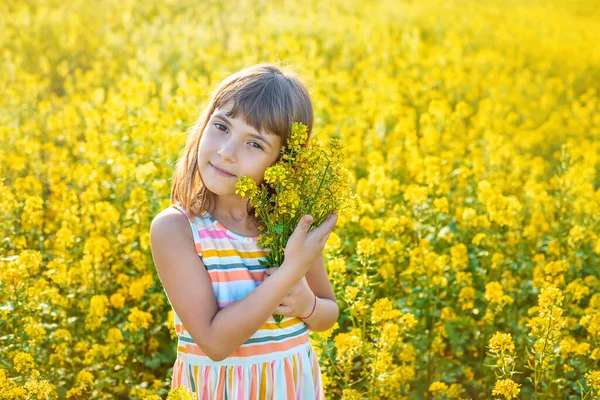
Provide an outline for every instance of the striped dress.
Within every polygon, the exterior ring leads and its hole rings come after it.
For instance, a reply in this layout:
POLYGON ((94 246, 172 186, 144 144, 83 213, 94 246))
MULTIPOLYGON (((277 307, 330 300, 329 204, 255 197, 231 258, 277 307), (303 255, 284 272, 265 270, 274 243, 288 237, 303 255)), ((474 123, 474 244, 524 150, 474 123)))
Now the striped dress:
MULTIPOLYGON (((324 399, 321 373, 317 358, 309 340, 309 332, 305 323, 298 317, 285 317, 281 324, 282 328, 277 327, 271 315, 259 330, 227 358, 221 361, 212 361, 194 341, 186 330, 175 310, 173 309, 175 329, 178 337, 177 356, 173 369, 172 387, 185 386, 200 400, 300 399, 305 400, 324 399)), ((257 246, 257 236, 249 237, 240 235, 227 229, 206 211, 200 217, 192 216, 177 203, 170 206, 182 212, 188 219, 193 235, 196 250, 208 271, 219 310, 246 296, 263 281, 265 267, 260 265, 258 260, 268 255, 268 250, 257 246)))

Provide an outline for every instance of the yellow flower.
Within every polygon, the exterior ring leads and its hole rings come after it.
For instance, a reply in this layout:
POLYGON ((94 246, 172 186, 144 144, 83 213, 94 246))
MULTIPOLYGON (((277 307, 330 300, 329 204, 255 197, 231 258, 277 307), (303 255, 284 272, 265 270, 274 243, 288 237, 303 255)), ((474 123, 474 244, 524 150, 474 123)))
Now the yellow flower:
POLYGON ((341 365, 346 368, 350 366, 350 364, 358 352, 360 348, 362 343, 361 338, 351 331, 347 333, 339 333, 335 336, 334 340, 334 344, 336 351, 336 358, 341 365))
POLYGON ((235 193, 240 195, 245 198, 248 194, 248 197, 253 197, 257 190, 256 182, 252 178, 248 176, 244 176, 238 180, 236 184, 236 189, 235 193))
POLYGON ((32 355, 28 353, 20 351, 17 351, 13 357, 13 361, 14 367, 17 372, 22 373, 26 372, 34 367, 34 359, 32 355))
POLYGON ((451 384, 451 385, 447 393, 448 397, 451 398, 461 398, 461 394, 465 391, 463 385, 459 384, 451 384))
POLYGON ((41 228, 44 222, 44 218, 43 211, 44 201, 41 197, 37 196, 28 196, 25 200, 25 204, 23 210, 21 214, 21 221, 22 229, 26 231, 30 230, 39 229, 41 228))
POLYGON ((458 271, 456 275, 456 283, 461 284, 459 283, 464 283, 468 285, 472 285, 472 274, 469 272, 458 271))
POLYGON ((460 290, 458 298, 458 302, 465 303, 461 305, 461 309, 464 310, 469 310, 473 308, 474 307, 475 293, 475 289, 472 287, 465 287, 460 290))
POLYGON ((285 165, 279 163, 271 167, 267 168, 264 174, 264 181, 272 185, 276 185, 279 184, 284 183, 289 175, 289 172, 285 165))
POLYGON ((504 292, 501 284, 497 282, 488 282, 485 287, 486 291, 485 294, 485 298, 492 303, 501 303, 503 299, 504 292))
POLYGON ((467 246, 461 243, 455 245, 450 248, 450 252, 452 257, 452 267, 457 269, 462 270, 466 269, 468 265, 468 251, 467 246))
POLYGON ((292 123, 291 135, 286 147, 293 153, 297 153, 300 149, 306 142, 308 138, 308 131, 306 126, 297 122, 292 123))
POLYGON ((55 340, 63 340, 68 342, 72 340, 72 336, 70 332, 68 330, 64 329, 58 329, 54 331, 53 336, 55 340))
POLYGON ((32 399, 47 400, 59 397, 56 391, 56 385, 52 384, 45 380, 38 380, 34 379, 25 383, 24 387, 27 392, 26 399, 32 399))
POLYGON ((286 190, 281 192, 276 196, 276 206, 274 212, 279 215, 284 216, 288 216, 289 218, 293 218, 296 216, 297 210, 300 205, 301 198, 299 193, 295 190, 291 189, 286 190))
POLYGON ((431 188, 427 187, 411 184, 406 189, 403 195, 405 200, 412 205, 420 205, 426 203, 428 199, 429 194, 431 193, 431 188))
POLYGON ((61 227, 56 233, 54 239, 54 245, 57 250, 67 251, 72 248, 75 242, 75 238, 72 231, 66 227, 61 227))
POLYGON ((29 345, 33 345, 43 339, 46 335, 46 331, 40 324, 33 321, 29 322, 31 323, 26 324, 24 329, 27 334, 29 338, 29 345))
POLYGON ((341 257, 337 257, 332 259, 327 262, 327 269, 330 275, 341 274, 345 273, 347 268, 346 260, 345 259, 341 257))
POLYGON ((400 333, 400 327, 396 324, 392 322, 387 322, 383 324, 383 325, 380 331, 380 342, 376 345, 383 350, 390 351, 397 341, 399 337, 400 333))
POLYGON ((339 235, 332 231, 326 243, 326 249, 331 250, 335 250, 340 248, 342 243, 340 238, 339 235))
POLYGON ((399 324, 399 325, 404 327, 406 329, 412 329, 416 326, 417 322, 417 320, 413 313, 406 313, 405 314, 404 313, 400 319, 399 324))
POLYGON ((434 199, 433 203, 434 207, 435 210, 441 213, 448 213, 449 211, 449 203, 447 198, 445 197, 441 197, 443 198, 438 198, 434 199))
POLYGON ((378 247, 375 241, 369 238, 360 239, 356 245, 356 253, 361 259, 365 259, 374 255, 375 255, 378 250, 378 247))
POLYGON ((367 216, 363 216, 360 220, 359 224, 360 224, 361 228, 365 229, 368 233, 374 233, 377 225, 375 220, 374 220, 367 216))
POLYGON ((595 390, 596 390, 600 391, 600 371, 592 371, 590 372, 585 374, 586 382, 587 385, 595 390))
POLYGON ((562 260, 558 261, 553 261, 544 266, 544 273, 547 275, 555 276, 567 272, 569 267, 569 263, 565 260, 562 260))
POLYGON ((463 374, 466 380, 472 380, 474 377, 474 375, 472 367, 465 367, 463 370, 463 374))
POLYGON ((42 262, 42 256, 40 252, 36 250, 25 250, 20 253, 18 258, 18 262, 22 269, 26 271, 28 275, 33 276, 37 274, 40 270, 42 262))
POLYGON ((363 397, 360 393, 359 391, 352 389, 343 389, 342 394, 342 400, 359 400, 363 399, 363 397))
POLYGON ((582 284, 582 279, 576 279, 567 285, 565 292, 572 295, 573 301, 580 301, 586 296, 590 294, 590 288, 586 285, 582 284))
POLYGON ((358 288, 355 286, 347 286, 345 290, 345 292, 344 299, 349 302, 350 302, 356 299, 358 292, 358 288))
POLYGON ((111 306, 118 309, 122 309, 124 306, 125 300, 125 296, 124 296, 120 293, 113 293, 110 298, 110 302, 111 306))
POLYGON ((488 236, 484 233, 477 233, 473 238, 471 241, 472 244, 479 246, 481 245, 481 242, 488 236))
POLYGON ((386 233, 395 233, 401 230, 402 228, 400 219, 395 217, 387 217, 383 222, 382 230, 386 233))
POLYGON ((429 390, 434 396, 438 394, 446 394, 449 388, 447 384, 443 382, 441 382, 435 381, 430 384, 429 389, 429 390))
POLYGON ((515 350, 515 346, 512 340, 512 337, 510 333, 505 333, 497 332, 489 339, 489 344, 490 352, 496 354, 500 354, 511 353, 515 350))
POLYGON ((137 166, 134 172, 135 178, 137 182, 143 182, 147 181, 149 177, 153 177, 158 173, 158 169, 154 163, 151 161, 144 164, 137 166))
POLYGON ((590 344, 588 343, 579 343, 576 347, 573 352, 578 355, 588 355, 590 352, 590 344))
POLYGON ((86 328, 90 329, 94 329, 99 327, 102 323, 106 312, 106 308, 109 302, 107 297, 104 295, 93 295, 90 301, 90 306, 88 314, 86 318, 86 328))
POLYGON ((574 370, 574 367, 570 365, 565 363, 565 364, 562 365, 562 368, 565 373, 566 373, 570 372, 574 370))
POLYGON ((560 307, 562 304, 563 296, 561 290, 555 287, 549 287, 541 290, 541 292, 538 296, 538 303, 540 307, 544 308, 548 308, 554 306, 560 307))
POLYGON ((496 382, 492 395, 500 396, 501 394, 505 399, 509 400, 517 397, 520 392, 520 385, 516 383, 510 379, 501 379, 496 382))
POLYGON ((446 344, 444 342, 444 338, 441 336, 436 335, 433 339, 431 345, 431 352, 438 355, 442 356, 446 355, 444 353, 446 348, 446 344))
POLYGON ((450 321, 456 318, 456 314, 454 312, 451 307, 443 307, 440 313, 440 319, 443 321, 450 321))
POLYGON ((151 274, 147 274, 142 277, 136 280, 130 285, 129 289, 129 293, 130 297, 134 300, 139 300, 152 285, 153 283, 153 278, 151 274))
POLYGON ((111 344, 115 344, 120 342, 123 340, 123 336, 120 329, 116 328, 110 328, 108 331, 107 339, 107 343, 111 344))
POLYGON ((394 310, 393 305, 388 298, 381 298, 376 301, 373 305, 371 317, 371 321, 374 325, 382 321, 392 320, 398 318, 402 313, 398 310, 394 310))
POLYGON ((139 310, 136 306, 130 310, 128 317, 128 321, 130 322, 132 330, 136 330, 140 328, 147 329, 149 328, 149 324, 154 320, 151 314, 147 312, 139 310))

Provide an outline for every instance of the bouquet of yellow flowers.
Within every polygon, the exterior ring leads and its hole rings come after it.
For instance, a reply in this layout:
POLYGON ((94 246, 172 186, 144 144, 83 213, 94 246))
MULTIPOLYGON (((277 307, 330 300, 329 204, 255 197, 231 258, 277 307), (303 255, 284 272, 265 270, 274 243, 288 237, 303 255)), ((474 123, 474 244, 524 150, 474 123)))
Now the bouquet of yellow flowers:
MULTIPOLYGON (((286 146, 282 147, 280 160, 265 171, 263 182, 259 185, 249 176, 241 177, 236 184, 236 193, 246 198, 255 210, 255 215, 264 225, 259 232, 258 245, 262 247, 268 247, 270 251, 265 260, 260 260, 261 265, 278 268, 283 262, 285 246, 301 217, 308 214, 313 217, 312 227, 319 226, 334 210, 339 216, 352 214, 358 206, 358 199, 351 189, 352 180, 350 173, 343 165, 342 147, 338 139, 331 139, 326 143, 313 140, 308 141, 307 127, 295 121, 292 125, 291 136, 286 146)), ((278 327, 282 319, 281 315, 273 314, 278 327)))

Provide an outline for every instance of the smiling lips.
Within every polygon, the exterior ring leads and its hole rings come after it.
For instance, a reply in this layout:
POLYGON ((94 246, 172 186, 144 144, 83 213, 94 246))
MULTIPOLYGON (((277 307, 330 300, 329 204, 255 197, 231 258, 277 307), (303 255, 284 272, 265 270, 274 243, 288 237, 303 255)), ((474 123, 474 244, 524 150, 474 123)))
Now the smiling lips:
POLYGON ((220 175, 228 177, 235 177, 235 175, 221 169, 217 167, 210 163, 209 163, 214 170, 220 175))

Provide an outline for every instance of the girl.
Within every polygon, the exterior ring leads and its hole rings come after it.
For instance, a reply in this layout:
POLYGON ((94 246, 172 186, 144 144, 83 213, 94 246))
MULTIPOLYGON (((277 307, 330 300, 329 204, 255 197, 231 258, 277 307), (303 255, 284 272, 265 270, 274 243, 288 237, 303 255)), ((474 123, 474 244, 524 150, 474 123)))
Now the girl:
POLYGON ((313 118, 312 105, 306 88, 297 77, 271 64, 260 64, 232 74, 217 87, 205 111, 191 130, 183 154, 176 167, 171 195, 171 206, 161 212, 153 219, 150 230, 152 253, 158 274, 174 313, 174 324, 178 336, 177 357, 173 368, 172 387, 185 386, 199 399, 324 399, 320 368, 309 340, 309 330, 318 331, 329 329, 337 319, 339 312, 323 261, 323 247, 338 220, 333 212, 324 223, 309 232, 312 216, 304 216, 286 245, 284 262, 279 268, 267 270, 257 261, 268 254, 269 249, 257 246, 259 222, 245 199, 235 194, 237 178, 247 174, 259 183, 263 180, 265 170, 276 162, 291 133, 292 121, 303 122, 311 133, 313 118), (282 328, 275 326, 272 313, 283 315, 282 328))

